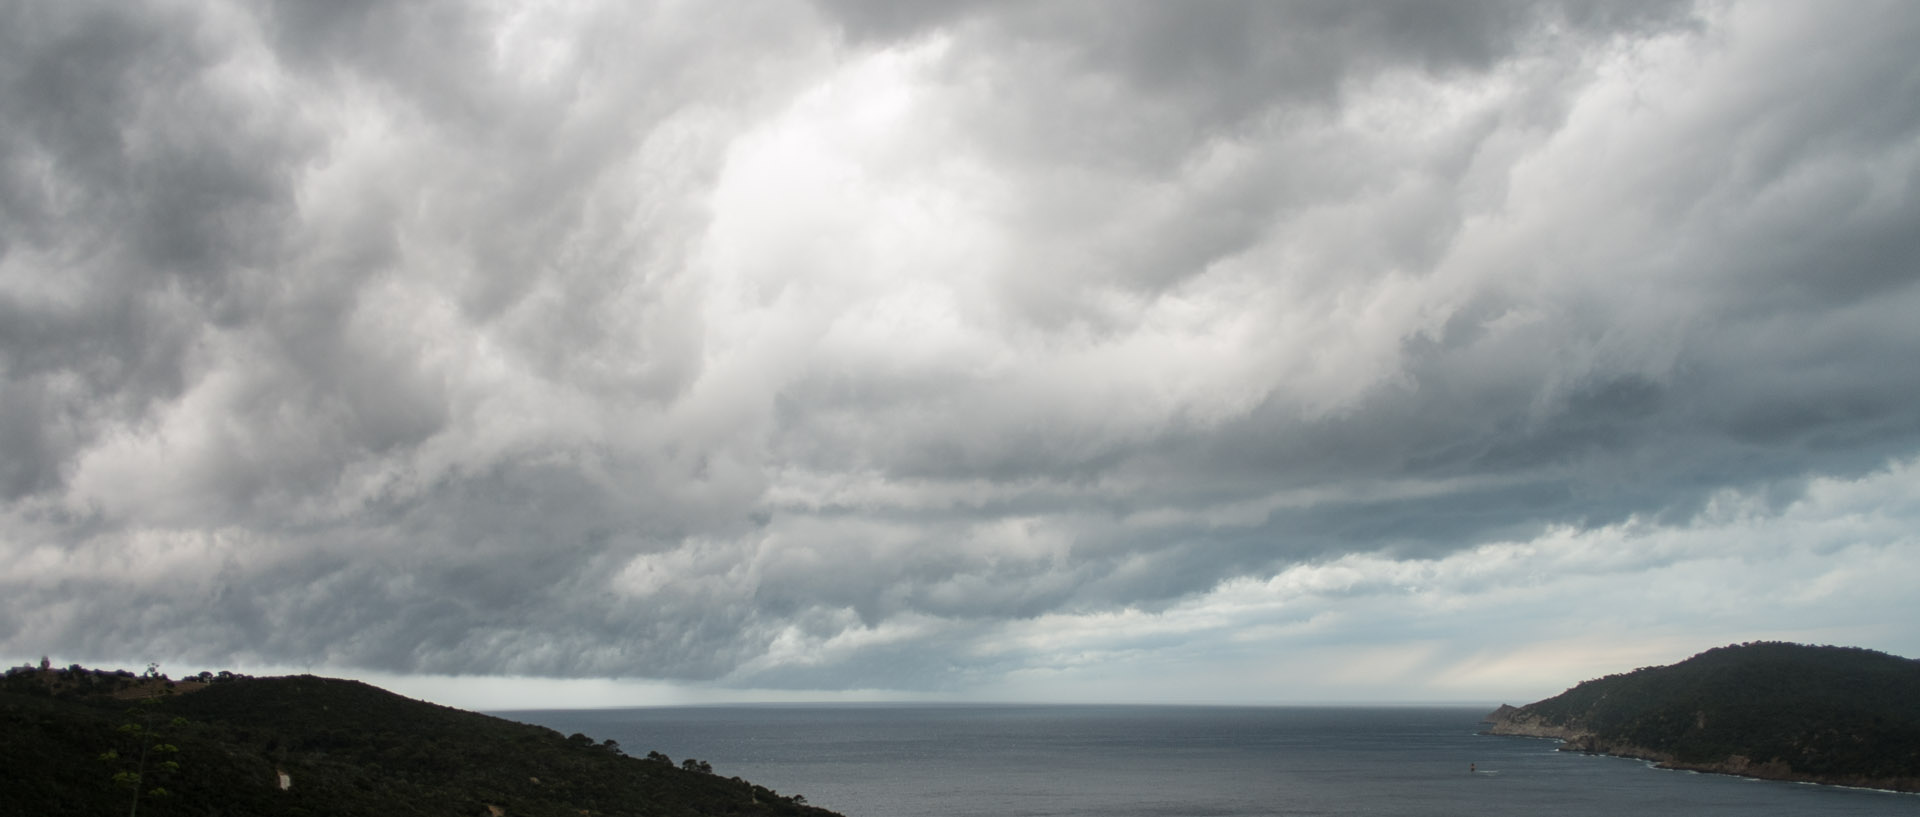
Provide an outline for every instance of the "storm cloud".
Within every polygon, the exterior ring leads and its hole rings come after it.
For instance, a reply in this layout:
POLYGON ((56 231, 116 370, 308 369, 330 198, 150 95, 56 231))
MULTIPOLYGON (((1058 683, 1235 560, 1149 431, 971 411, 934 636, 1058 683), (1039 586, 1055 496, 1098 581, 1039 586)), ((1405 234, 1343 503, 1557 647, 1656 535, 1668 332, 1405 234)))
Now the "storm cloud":
POLYGON ((0 5, 0 554, 0 644, 14 652, 194 666, 306 666, 372 673, 651 679, 711 687, 887 690, 950 694, 1159 696, 1227 668, 1281 696, 1331 696, 1383 677, 1403 696, 1471 695, 1522 656, 1685 654, 1731 640, 1783 636, 1920 652, 1894 621, 1920 615, 1920 598, 1881 577, 1920 570, 1920 361, 1920 10, 1902 3, 1021 3, 508 4, 17 3, 0 5))

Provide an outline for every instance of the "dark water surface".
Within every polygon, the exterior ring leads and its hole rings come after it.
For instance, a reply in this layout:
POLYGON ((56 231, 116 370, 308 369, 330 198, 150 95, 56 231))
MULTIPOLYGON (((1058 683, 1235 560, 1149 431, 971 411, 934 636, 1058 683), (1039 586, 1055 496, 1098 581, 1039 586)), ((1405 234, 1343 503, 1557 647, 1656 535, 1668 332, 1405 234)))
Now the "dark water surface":
POLYGON ((677 762, 690 756, 711 762, 718 775, 741 777, 853 817, 1062 817, 1304 815, 1552 815, 1556 817, 1655 815, 1920 815, 1919 796, 1656 770, 1639 761, 1556 752, 1554 741, 1476 735, 1484 708, 1271 708, 1127 706, 811 705, 520 711, 495 714, 617 742, 631 755, 661 750, 677 762))

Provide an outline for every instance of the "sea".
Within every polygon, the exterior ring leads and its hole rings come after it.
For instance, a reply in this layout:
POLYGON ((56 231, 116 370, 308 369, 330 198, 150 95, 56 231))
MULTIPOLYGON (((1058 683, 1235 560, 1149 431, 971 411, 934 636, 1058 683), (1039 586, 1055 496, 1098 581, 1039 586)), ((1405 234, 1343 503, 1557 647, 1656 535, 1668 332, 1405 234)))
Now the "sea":
POLYGON ((1619 817, 1654 815, 1789 817, 1832 815, 1920 815, 1920 795, 1659 770, 1644 761, 1558 752, 1553 740, 1478 735, 1486 707, 1296 707, 825 704, 512 711, 492 714, 617 743, 631 756, 659 750, 678 762, 689 757, 709 762, 719 776, 736 776, 852 817, 1253 817, 1257 815, 1619 817))

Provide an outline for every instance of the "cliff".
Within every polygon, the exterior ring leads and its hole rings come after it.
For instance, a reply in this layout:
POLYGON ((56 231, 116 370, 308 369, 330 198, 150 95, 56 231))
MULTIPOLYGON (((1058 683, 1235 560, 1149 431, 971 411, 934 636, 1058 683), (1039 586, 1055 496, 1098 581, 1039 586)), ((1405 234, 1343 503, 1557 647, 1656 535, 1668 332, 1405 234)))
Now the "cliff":
POLYGON ((1662 767, 1775 779, 1920 792, 1920 662, 1863 649, 1754 642, 1711 650, 1672 666, 1643 668, 1582 683, 1560 695, 1522 707, 1503 706, 1488 715, 1486 734, 1560 739, 1563 749, 1651 760, 1662 767))

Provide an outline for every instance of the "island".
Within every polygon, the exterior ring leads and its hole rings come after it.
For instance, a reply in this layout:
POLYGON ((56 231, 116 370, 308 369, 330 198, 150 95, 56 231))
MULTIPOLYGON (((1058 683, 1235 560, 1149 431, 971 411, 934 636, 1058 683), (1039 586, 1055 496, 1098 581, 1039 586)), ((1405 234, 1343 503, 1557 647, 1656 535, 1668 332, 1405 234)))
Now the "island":
POLYGON ((708 760, 673 759, 658 750, 632 757, 614 742, 413 700, 362 682, 308 675, 254 678, 222 671, 173 680, 159 673, 48 667, 15 667, 0 684, 0 763, 8 782, 0 788, 0 814, 69 815, 445 815, 452 817, 596 817, 600 815, 771 815, 834 817, 832 812, 805 804, 805 798, 716 773, 708 760))
POLYGON ((1520 707, 1504 705, 1488 715, 1485 734, 1558 739, 1563 750, 1651 760, 1659 767, 1781 780, 1920 792, 1920 661, 1860 648, 1757 642, 1715 648, 1673 665, 1642 668, 1581 683, 1557 696, 1520 707))

